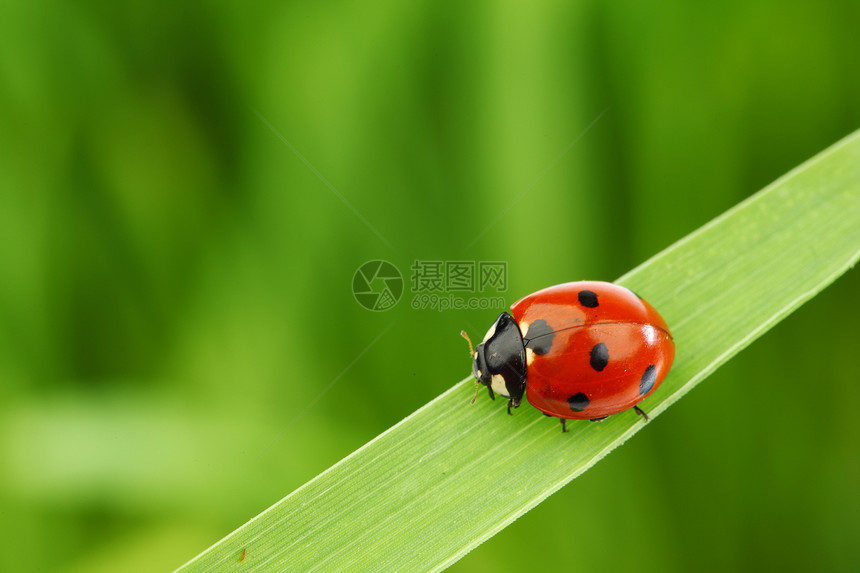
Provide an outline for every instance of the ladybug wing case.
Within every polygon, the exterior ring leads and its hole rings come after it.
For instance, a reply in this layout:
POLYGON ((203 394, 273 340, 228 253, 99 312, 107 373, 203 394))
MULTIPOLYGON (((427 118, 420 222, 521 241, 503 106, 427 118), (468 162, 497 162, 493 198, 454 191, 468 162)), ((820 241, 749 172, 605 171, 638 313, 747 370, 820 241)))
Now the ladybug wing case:
POLYGON ((527 398, 532 405, 549 415, 572 419, 597 419, 631 408, 656 389, 668 371, 674 356, 674 345, 665 322, 649 304, 624 287, 602 282, 578 282, 559 285, 539 291, 520 300, 511 307, 513 315, 520 327, 526 348, 527 372, 527 398))

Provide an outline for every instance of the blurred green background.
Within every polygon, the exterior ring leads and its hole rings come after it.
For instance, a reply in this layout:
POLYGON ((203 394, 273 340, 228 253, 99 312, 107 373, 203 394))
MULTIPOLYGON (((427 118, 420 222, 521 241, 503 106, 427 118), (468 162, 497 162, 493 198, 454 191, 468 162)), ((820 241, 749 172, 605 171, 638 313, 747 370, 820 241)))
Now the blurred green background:
MULTIPOLYGON (((505 261, 508 266, 508 302, 550 284, 586 278, 612 280, 860 126, 859 7, 857 1, 660 2, 451 2, 203 3, 9 2, 0 5, 0 523, 0 571, 170 571, 470 373, 461 327, 480 338, 497 310, 414 310, 409 269, 415 260, 505 261), (354 271, 368 259, 388 259, 403 272, 407 290, 395 309, 374 313, 359 307, 350 290, 354 271)), ((624 447, 450 568, 459 572, 540 569, 623 571, 855 571, 860 514, 859 274, 854 270, 724 367, 624 447)))

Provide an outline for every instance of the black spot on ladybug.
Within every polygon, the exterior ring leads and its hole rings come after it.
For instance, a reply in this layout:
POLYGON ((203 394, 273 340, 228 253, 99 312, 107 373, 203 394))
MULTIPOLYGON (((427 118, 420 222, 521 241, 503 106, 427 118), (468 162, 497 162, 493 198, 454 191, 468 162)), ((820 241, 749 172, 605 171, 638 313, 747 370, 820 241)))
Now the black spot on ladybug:
POLYGON ((589 405, 590 401, 585 394, 580 392, 572 396, 567 400, 570 408, 572 411, 579 412, 585 409, 589 405))
POLYGON ((609 359, 608 349, 604 343, 597 343, 592 349, 590 355, 590 364, 593 369, 597 371, 602 371, 607 366, 609 359))
POLYGON ((640 381, 639 390, 640 395, 644 395, 651 391, 656 380, 657 371, 655 365, 651 364, 646 369, 640 381))
POLYGON ((595 292, 588 290, 583 290, 578 293, 578 298, 581 305, 585 307, 591 308, 595 308, 599 306, 598 300, 598 296, 595 292))
POLYGON ((551 348, 555 334, 544 319, 535 320, 529 327, 525 341, 525 346, 532 349, 536 355, 545 355, 551 348))

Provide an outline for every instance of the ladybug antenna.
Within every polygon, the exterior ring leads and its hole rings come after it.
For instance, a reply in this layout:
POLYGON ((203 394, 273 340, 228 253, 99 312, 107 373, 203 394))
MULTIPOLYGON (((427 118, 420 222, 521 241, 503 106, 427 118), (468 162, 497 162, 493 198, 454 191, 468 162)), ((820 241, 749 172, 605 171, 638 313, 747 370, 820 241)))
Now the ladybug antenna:
MULTIPOLYGON (((470 356, 474 356, 474 350, 470 339, 467 333, 463 330, 460 334, 469 344, 470 356)), ((470 404, 474 404, 478 396, 480 391, 480 387, 481 383, 480 380, 476 379, 476 392, 470 404)))
POLYGON ((461 331, 460 335, 468 342, 469 346, 469 353, 471 357, 474 353, 474 350, 470 339, 468 335, 465 331, 466 330, 461 330, 461 331))

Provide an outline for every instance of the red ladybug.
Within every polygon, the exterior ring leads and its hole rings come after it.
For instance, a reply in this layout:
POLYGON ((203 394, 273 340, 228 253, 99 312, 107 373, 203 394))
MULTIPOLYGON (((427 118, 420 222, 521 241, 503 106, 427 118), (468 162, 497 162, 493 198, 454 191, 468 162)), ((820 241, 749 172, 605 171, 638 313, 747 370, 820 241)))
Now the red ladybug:
POLYGON ((583 281, 557 285, 536 292, 511 305, 512 314, 503 312, 472 352, 474 374, 478 383, 486 386, 492 399, 498 394, 508 399, 508 410, 519 407, 525 392, 531 404, 549 416, 559 417, 564 431, 566 419, 588 419, 595 421, 632 408, 644 415, 637 405, 659 386, 672 365, 675 349, 672 336, 664 320, 651 305, 626 288, 606 282, 583 281))

